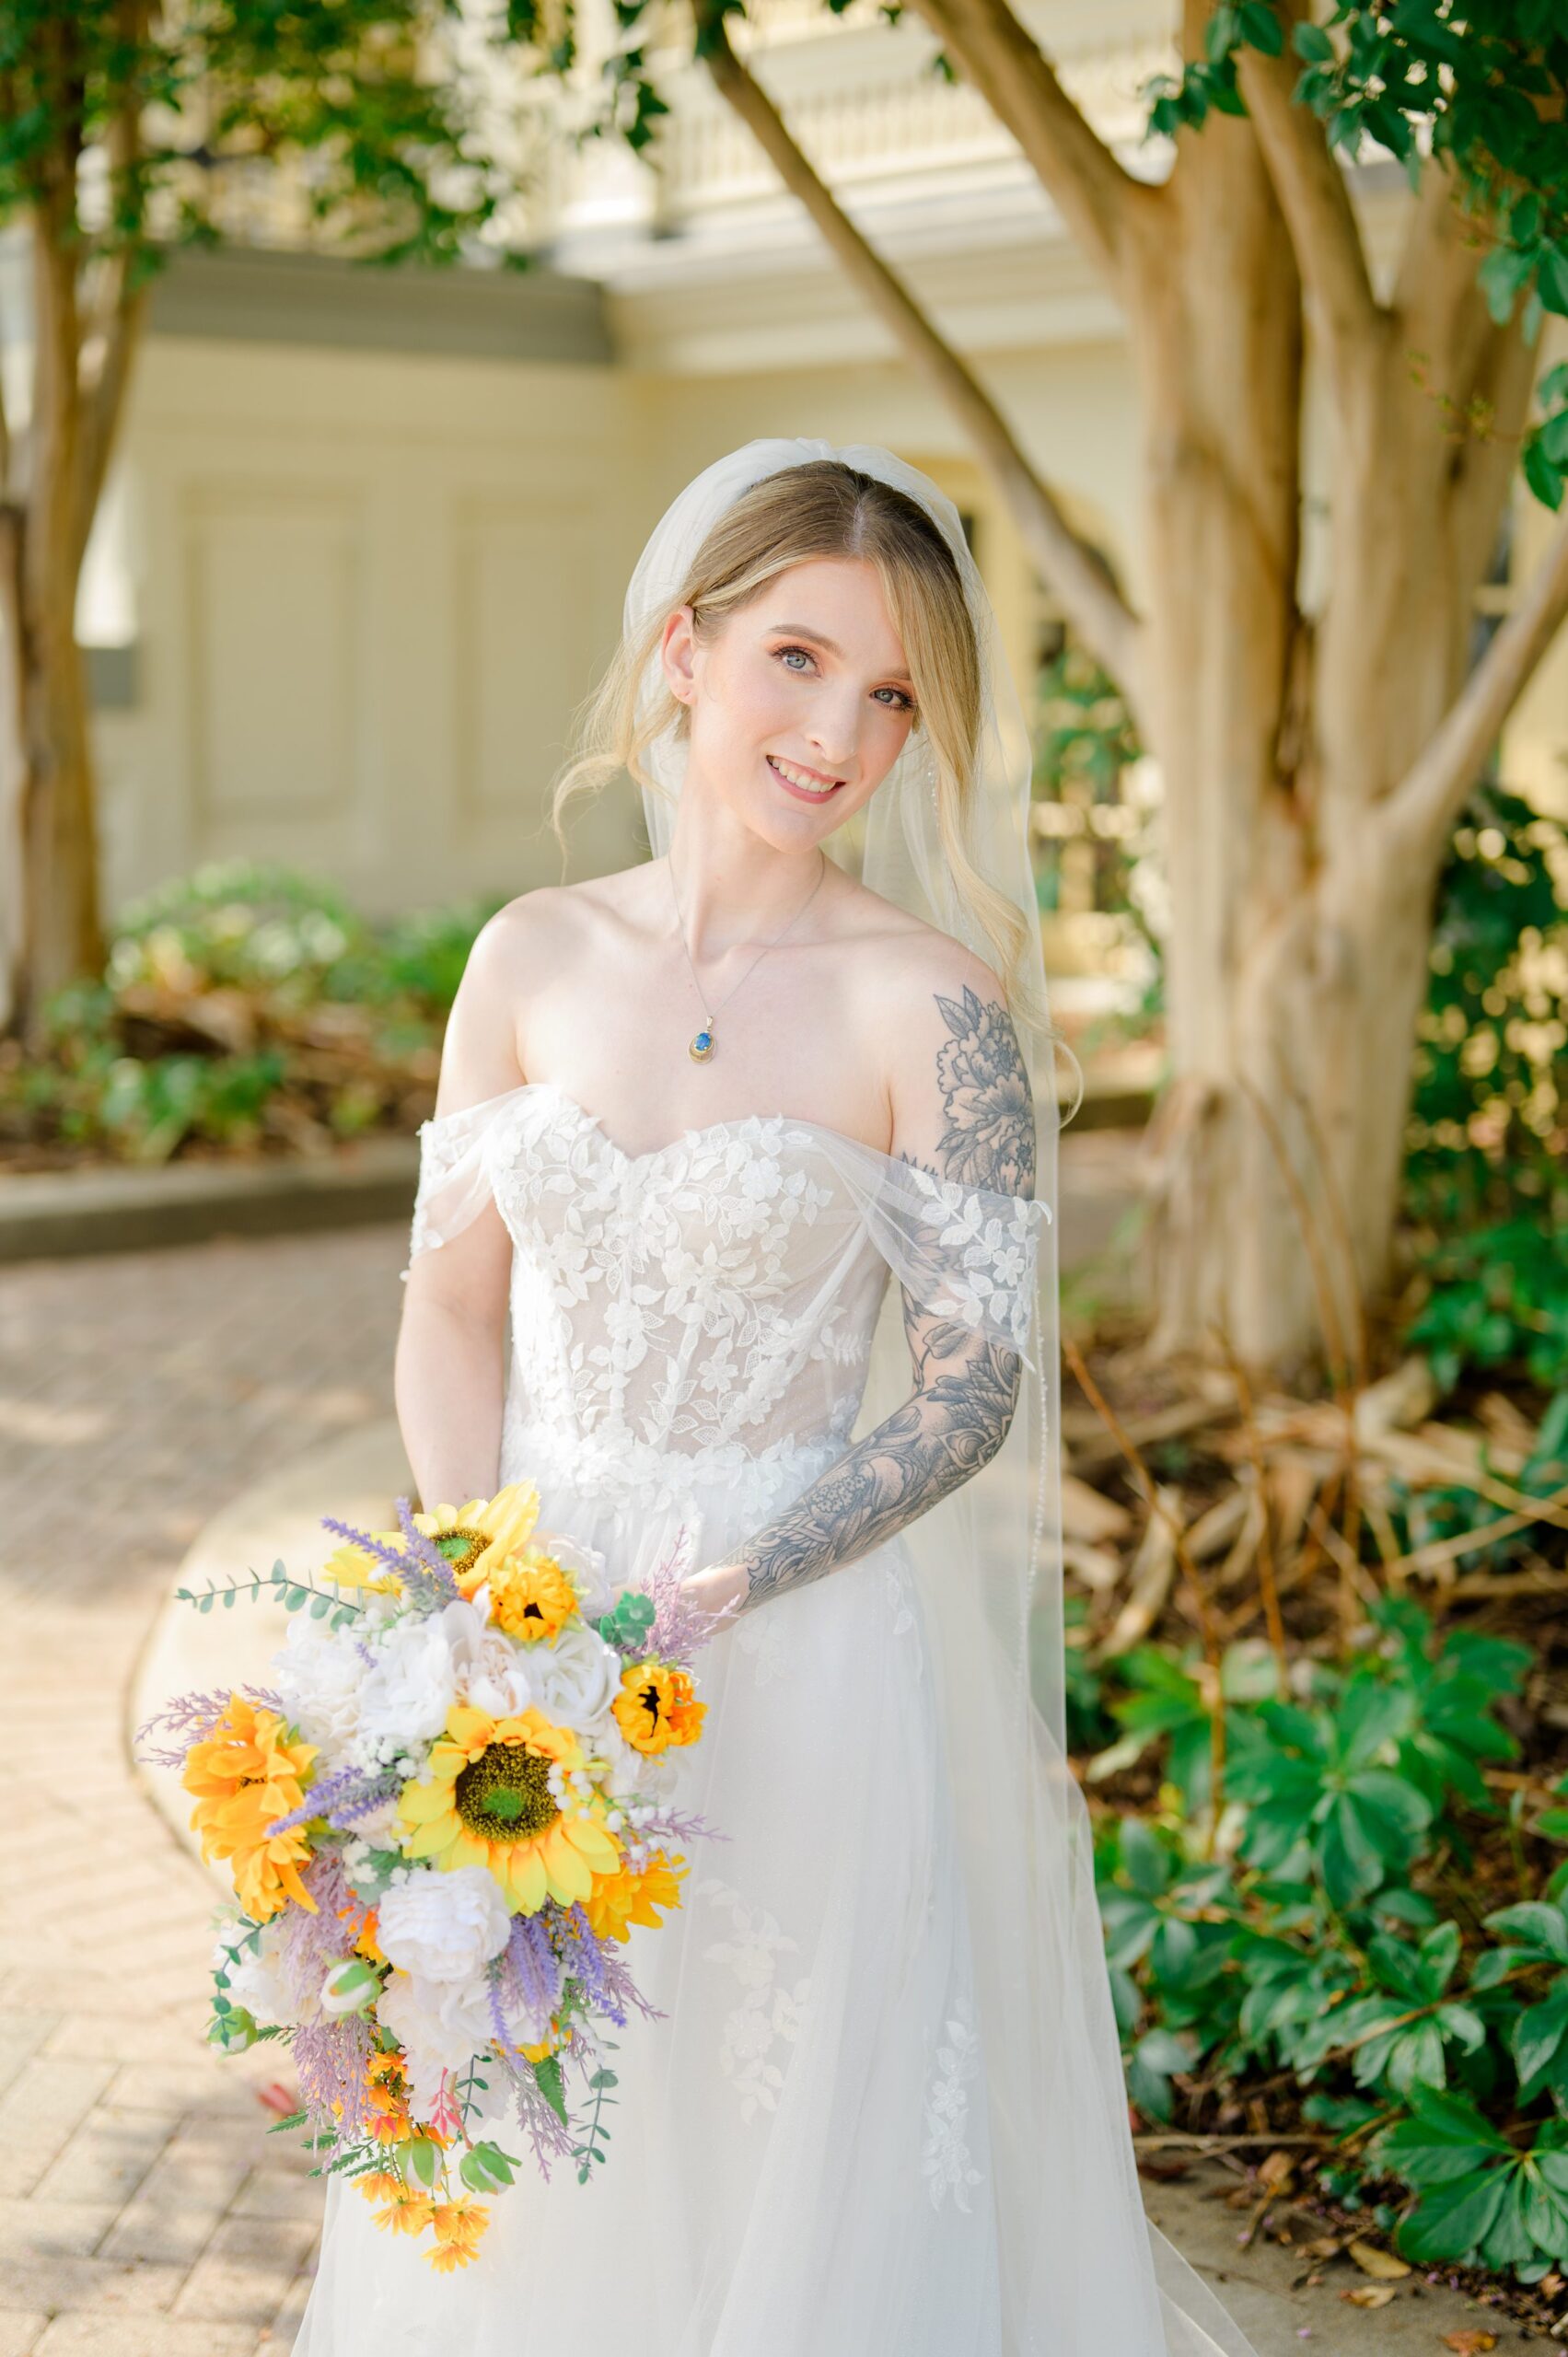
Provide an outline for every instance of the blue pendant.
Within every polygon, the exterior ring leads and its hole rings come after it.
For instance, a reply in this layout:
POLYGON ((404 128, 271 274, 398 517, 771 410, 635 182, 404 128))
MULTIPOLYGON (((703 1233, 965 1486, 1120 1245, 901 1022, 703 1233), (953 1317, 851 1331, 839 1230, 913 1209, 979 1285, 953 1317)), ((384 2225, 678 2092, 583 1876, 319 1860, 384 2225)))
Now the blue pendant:
POLYGON ((707 1060, 713 1051, 714 1040, 711 1028, 704 1028, 696 1034, 690 1044, 689 1052, 692 1060, 700 1062, 707 1060))

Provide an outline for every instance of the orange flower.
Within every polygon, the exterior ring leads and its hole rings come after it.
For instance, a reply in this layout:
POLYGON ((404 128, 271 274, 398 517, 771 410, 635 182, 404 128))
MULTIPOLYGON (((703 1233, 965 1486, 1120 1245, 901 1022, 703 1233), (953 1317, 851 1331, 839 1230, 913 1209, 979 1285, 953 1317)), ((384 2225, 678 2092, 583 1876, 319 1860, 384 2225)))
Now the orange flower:
POLYGON ((389 2230, 394 2234, 416 2235, 434 2223, 436 2207, 428 2197, 401 2189, 399 2194, 384 2208, 375 2212, 375 2222, 378 2228, 389 2230))
POLYGON ((584 1906, 591 1929, 598 1936, 608 1936, 623 1943, 629 1940, 632 1923, 658 1927, 662 1920, 656 1909, 672 1910, 680 1904, 679 1879, 687 1863, 682 1859, 669 1859, 663 1852, 654 1852, 643 1870, 623 1867, 620 1873, 598 1882, 584 1906))
POLYGON ((627 1741, 641 1753, 654 1754, 698 1741, 707 1706, 695 1701, 689 1673, 651 1660, 627 1666, 621 1673, 621 1692, 615 1697, 611 1709, 627 1741))
POLYGON ((237 1895, 252 1922, 267 1922, 291 1900, 314 1913, 317 1906, 299 1878, 298 1866, 311 1855, 306 1828, 270 1837, 267 1827, 300 1806, 318 1747, 290 1737, 282 1717, 236 1693, 212 1736, 191 1747, 181 1782, 197 1801, 189 1822, 202 1836, 203 1858, 229 1861, 237 1895))
POLYGON ((431 2265, 439 2271, 451 2271, 470 2262, 478 2256, 478 2245, 490 2222, 488 2206, 463 2199, 434 2206, 432 2220, 436 2237, 436 2247, 426 2255, 431 2265))
POLYGON ((576 1591, 557 1560, 530 1546, 506 1558, 489 1571, 487 1577, 493 1615, 497 1624, 514 1638, 526 1643, 546 1640, 552 1644, 561 1628, 579 1608, 576 1591))

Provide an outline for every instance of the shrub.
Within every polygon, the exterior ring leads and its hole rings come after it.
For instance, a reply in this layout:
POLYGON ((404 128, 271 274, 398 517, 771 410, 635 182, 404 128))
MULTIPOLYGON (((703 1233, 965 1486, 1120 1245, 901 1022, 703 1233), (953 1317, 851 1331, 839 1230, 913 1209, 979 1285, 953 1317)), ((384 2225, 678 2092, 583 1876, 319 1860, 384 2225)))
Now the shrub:
MULTIPOLYGON (((1302 1663, 1299 1693, 1258 1692, 1259 1657, 1237 1663, 1225 1683, 1226 1780, 1214 1856, 1205 1855, 1207 1747, 1189 1734, 1203 1709, 1198 1678, 1156 1656, 1134 1657, 1112 1713, 1138 1747, 1156 1741, 1171 1773, 1157 1817, 1109 1817, 1097 1840, 1102 1916, 1132 2100, 1152 2119, 1171 2118, 1178 2081, 1289 2073, 1308 2090, 1303 2112, 1337 2140, 1322 2171, 1326 2190, 1353 2208, 1390 2189, 1396 2243, 1413 2260, 1472 2260, 1532 2282, 1568 2260, 1568 1860, 1554 1867, 1541 1890, 1500 1905, 1479 1868, 1473 1836, 1501 1817, 1484 1772, 1518 1753, 1498 1709, 1517 1692, 1531 1657, 1525 1647, 1463 1628, 1442 1632, 1407 1598, 1376 1605, 1375 1644, 1344 1671, 1302 1663)), ((1568 1836, 1568 1810, 1546 1810, 1527 1830, 1553 1844, 1568 1836)))

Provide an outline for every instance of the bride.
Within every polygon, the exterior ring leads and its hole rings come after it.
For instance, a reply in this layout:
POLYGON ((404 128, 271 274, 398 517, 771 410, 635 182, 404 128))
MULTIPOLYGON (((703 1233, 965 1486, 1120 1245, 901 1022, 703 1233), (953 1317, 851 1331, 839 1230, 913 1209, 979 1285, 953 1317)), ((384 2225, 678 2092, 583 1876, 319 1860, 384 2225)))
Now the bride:
POLYGON ((1086 1817, 1062 1752, 1053 1226, 1056 1113, 1026 832, 1029 747, 958 514, 926 479, 881 449, 764 440, 729 455, 689 484, 656 528, 630 584, 625 634, 556 801, 620 770, 641 784, 654 858, 622 873, 515 900, 479 935, 454 1006, 423 1159, 396 1376, 401 1423, 422 1498, 455 1502, 533 1480, 547 1524, 597 1548, 627 1584, 682 1536, 693 1600, 731 1614, 698 1663, 708 1721, 681 1795, 718 1833, 691 1844, 681 1908, 631 1954, 654 2014, 619 2030, 605 2160, 585 2185, 562 2168, 498 2198, 479 2261, 444 2278, 331 2182, 321 2265, 295 2354, 303 2357, 1248 2357, 1235 2325, 1142 2216, 1093 1889, 1086 1817))

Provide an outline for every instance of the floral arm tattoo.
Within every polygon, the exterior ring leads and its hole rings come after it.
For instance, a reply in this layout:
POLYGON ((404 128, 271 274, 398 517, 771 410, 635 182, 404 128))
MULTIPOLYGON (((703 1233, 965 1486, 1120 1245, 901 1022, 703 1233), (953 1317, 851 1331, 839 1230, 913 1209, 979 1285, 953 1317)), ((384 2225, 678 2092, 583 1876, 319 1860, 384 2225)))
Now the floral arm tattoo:
MULTIPOLYGON (((960 1321, 924 1310, 905 1291, 902 1306, 915 1378, 910 1399, 843 1455, 734 1558, 749 1577, 743 1610, 846 1564, 883 1544, 984 1466, 1000 1447, 1012 1422, 1021 1383, 1020 1357, 960 1321)), ((949 1035, 936 1057, 944 1121, 934 1164, 921 1165, 940 1178, 970 1187, 1032 1197, 1035 1178, 1034 1120, 1028 1081, 1012 1023, 1003 1006, 965 988, 960 1000, 936 999, 949 1035)))

